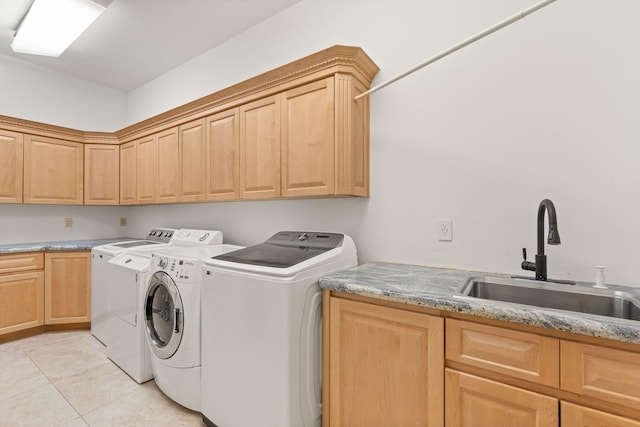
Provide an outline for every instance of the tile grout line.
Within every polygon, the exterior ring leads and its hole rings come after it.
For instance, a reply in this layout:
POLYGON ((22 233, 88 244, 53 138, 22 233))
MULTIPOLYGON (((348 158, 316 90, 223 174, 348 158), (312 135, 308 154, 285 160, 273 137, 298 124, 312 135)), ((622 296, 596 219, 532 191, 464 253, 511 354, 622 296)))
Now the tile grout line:
MULTIPOLYGON (((27 351, 20 347, 21 350, 37 368, 41 373, 47 380, 48 382, 56 391, 67 403, 69 406, 86 425, 89 425, 82 415, 78 411, 71 403, 64 394, 60 391, 56 385, 46 373, 42 369, 36 361, 31 357, 27 351)), ((68 421, 74 421, 73 420, 68 421)))

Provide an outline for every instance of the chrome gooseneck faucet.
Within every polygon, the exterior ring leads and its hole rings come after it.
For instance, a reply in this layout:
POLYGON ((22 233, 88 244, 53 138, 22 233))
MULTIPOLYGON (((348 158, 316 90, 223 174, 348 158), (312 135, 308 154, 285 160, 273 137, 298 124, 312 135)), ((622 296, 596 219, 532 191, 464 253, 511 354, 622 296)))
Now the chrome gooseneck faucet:
POLYGON ((561 243, 557 228, 557 222, 555 206, 550 199, 543 199, 539 206, 537 221, 537 253, 535 257, 535 263, 527 261, 526 248, 523 248, 523 260, 520 267, 525 270, 535 271, 535 280, 547 281, 547 265, 546 256, 544 250, 544 222, 545 212, 547 212, 549 225, 547 243, 551 245, 557 245, 561 243))

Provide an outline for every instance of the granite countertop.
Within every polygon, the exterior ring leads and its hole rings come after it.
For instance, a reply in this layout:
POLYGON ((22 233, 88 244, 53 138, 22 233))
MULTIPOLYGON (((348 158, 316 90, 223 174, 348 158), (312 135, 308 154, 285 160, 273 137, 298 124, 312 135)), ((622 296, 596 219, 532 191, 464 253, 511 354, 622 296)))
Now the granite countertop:
POLYGON ((91 239, 83 240, 53 241, 43 242, 4 244, 0 245, 0 254, 42 251, 72 251, 91 250, 93 247, 105 244, 137 239, 135 239, 124 237, 118 238, 91 239))
POLYGON ((387 263, 368 263, 324 277, 320 280, 320 286, 324 289, 392 301, 422 306, 436 309, 494 319, 625 342, 640 344, 640 322, 572 312, 519 305, 474 298, 457 298, 459 288, 469 277, 474 275, 499 277, 504 275, 497 274, 387 263))

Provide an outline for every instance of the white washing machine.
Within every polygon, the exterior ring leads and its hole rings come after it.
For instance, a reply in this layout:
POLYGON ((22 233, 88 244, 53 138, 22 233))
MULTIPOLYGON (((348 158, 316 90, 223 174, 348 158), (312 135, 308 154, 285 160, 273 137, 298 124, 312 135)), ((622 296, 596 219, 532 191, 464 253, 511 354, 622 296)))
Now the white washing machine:
MULTIPOLYGON (((107 356, 119 367, 138 383, 142 383, 153 378, 149 349, 146 343, 144 301, 152 257, 152 253, 158 248, 154 246, 146 250, 127 251, 112 258, 109 263, 112 267, 107 294, 108 306, 108 329, 107 333, 109 345, 106 350, 107 356)), ((181 229, 176 231, 170 245, 164 248, 184 248, 212 246, 219 247, 222 243, 223 235, 221 231, 181 229)))
POLYGON ((322 296, 318 281, 322 276, 358 265, 356 248, 350 236, 336 233, 296 232, 279 232, 262 244, 213 258, 205 263, 202 290, 202 397, 201 410, 204 422, 210 426, 235 427, 319 427, 321 423, 321 379, 322 362, 321 339, 321 308, 322 296))
POLYGON ((171 248, 153 253, 151 276, 147 287, 145 299, 146 339, 151 353, 151 363, 156 384, 168 397, 183 406, 195 411, 200 411, 201 396, 200 381, 201 300, 202 268, 205 259, 243 248, 235 245, 220 245, 211 247, 191 248, 171 248))
POLYGON ((148 234, 145 239, 136 240, 130 239, 125 241, 96 246, 92 249, 91 272, 91 334, 106 346, 108 342, 107 334, 108 324, 107 291, 113 268, 108 262, 115 256, 126 251, 131 251, 152 246, 156 247, 167 246, 173 238, 175 230, 164 228, 154 228, 148 234))

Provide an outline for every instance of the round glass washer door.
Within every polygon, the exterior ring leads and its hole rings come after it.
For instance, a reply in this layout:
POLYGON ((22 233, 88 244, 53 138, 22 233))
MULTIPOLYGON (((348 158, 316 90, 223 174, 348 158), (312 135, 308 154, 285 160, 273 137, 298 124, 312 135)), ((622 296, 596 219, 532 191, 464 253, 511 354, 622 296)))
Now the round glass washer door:
POLYGON ((162 359, 170 358, 178 349, 183 335, 183 306, 179 291, 173 279, 166 273, 161 270, 153 274, 149 282, 145 299, 145 311, 147 335, 149 339, 152 352, 158 357, 162 359))

